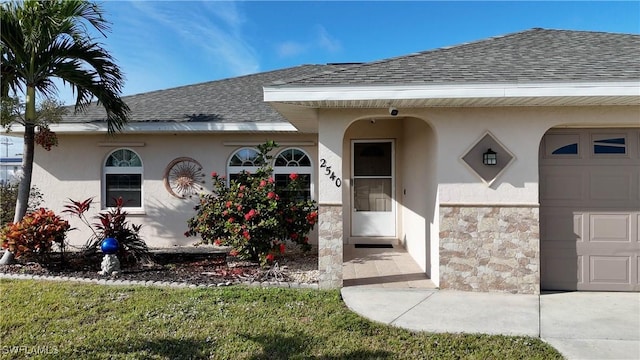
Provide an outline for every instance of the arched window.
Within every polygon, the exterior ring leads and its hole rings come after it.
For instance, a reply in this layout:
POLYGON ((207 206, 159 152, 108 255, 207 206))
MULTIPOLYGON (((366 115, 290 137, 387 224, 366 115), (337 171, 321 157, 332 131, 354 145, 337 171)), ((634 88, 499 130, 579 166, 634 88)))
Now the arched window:
POLYGON ((107 157, 104 167, 104 204, 108 207, 115 207, 116 201, 120 196, 124 201, 124 207, 133 208, 142 208, 142 178, 143 170, 141 158, 134 151, 127 149, 119 149, 114 151, 107 157))
POLYGON ((260 167, 257 161, 259 154, 256 148, 241 148, 233 153, 229 161, 227 168, 227 172, 229 180, 233 180, 237 179, 239 173, 246 171, 252 174, 254 174, 260 167))
POLYGON ((287 148, 279 153, 275 158, 273 167, 275 180, 277 189, 284 189, 291 180, 289 176, 293 173, 298 174, 298 180, 301 185, 301 190, 295 193, 289 194, 283 194, 283 196, 292 197, 299 200, 303 199, 307 200, 312 198, 312 185, 311 181, 312 175, 312 167, 311 160, 307 153, 300 149, 296 148, 287 148))

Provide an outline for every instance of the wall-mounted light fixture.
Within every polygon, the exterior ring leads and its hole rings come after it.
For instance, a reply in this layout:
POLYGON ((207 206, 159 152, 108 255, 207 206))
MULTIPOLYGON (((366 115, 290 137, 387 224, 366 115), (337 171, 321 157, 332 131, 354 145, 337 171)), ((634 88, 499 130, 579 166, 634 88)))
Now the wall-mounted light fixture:
POLYGON ((497 153, 490 148, 484 153, 483 154, 483 164, 486 165, 492 166, 497 164, 497 153))

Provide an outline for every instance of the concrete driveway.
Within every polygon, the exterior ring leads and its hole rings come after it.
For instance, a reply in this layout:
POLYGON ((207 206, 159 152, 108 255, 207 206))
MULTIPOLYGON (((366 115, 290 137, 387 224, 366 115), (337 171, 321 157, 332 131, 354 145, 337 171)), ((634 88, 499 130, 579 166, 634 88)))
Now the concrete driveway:
POLYGON ((640 359, 640 293, 588 292, 543 293, 540 297, 540 337, 553 346, 569 359, 640 359))
POLYGON ((640 293, 581 292, 552 293, 540 295, 520 295, 496 293, 479 293, 424 289, 400 289, 354 286, 342 288, 342 296, 347 306, 356 313, 372 320, 416 331, 518 335, 539 337, 556 348, 568 359, 640 359, 640 293))

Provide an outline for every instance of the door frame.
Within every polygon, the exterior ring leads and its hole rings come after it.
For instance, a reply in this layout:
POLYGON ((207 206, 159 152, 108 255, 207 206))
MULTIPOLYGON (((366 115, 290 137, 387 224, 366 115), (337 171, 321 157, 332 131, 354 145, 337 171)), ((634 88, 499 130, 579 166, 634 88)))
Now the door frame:
POLYGON ((350 225, 349 229, 350 239, 355 239, 349 243, 355 243, 359 241, 356 239, 367 239, 367 242, 377 242, 369 240, 397 240, 398 230, 397 207, 396 180, 396 141, 392 138, 384 138, 380 139, 351 139, 350 144, 350 160, 351 183, 349 197, 350 200, 349 211, 351 215, 350 220, 350 225), (375 235, 354 235, 354 216, 356 212, 354 211, 355 201, 354 197, 355 195, 354 181, 356 177, 354 169, 355 165, 354 156, 354 147, 356 143, 391 143, 391 187, 390 191, 391 195, 391 215, 393 222, 393 234, 375 235))

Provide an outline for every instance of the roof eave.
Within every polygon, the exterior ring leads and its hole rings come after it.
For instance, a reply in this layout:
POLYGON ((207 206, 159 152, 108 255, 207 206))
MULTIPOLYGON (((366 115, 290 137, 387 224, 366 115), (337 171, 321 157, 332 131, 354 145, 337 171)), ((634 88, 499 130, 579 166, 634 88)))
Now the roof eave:
MULTIPOLYGON (((131 133, 146 134, 171 133, 221 133, 236 132, 240 133, 283 132, 288 133, 297 131, 295 127, 288 122, 266 123, 255 123, 251 122, 233 123, 212 123, 208 122, 198 123, 162 122, 136 123, 129 123, 123 127, 123 134, 131 133)), ((66 123, 50 124, 50 129, 58 134, 107 134, 107 125, 103 122, 95 122, 93 123, 66 123)), ((24 132, 24 126, 13 126, 10 132, 20 134, 24 132)))
POLYGON ((264 88, 264 101, 272 103, 277 102, 315 106, 320 103, 343 102, 366 102, 384 100, 391 102, 405 100, 462 99, 503 99, 507 98, 518 99, 572 97, 633 97, 640 98, 640 80, 613 82, 569 82, 525 83, 469 84, 408 85, 370 86, 323 86, 309 87, 305 86, 295 87, 290 86, 284 87, 273 86, 264 88))

